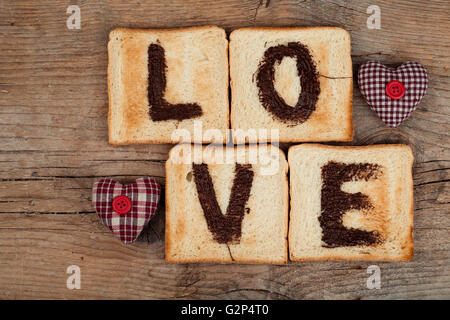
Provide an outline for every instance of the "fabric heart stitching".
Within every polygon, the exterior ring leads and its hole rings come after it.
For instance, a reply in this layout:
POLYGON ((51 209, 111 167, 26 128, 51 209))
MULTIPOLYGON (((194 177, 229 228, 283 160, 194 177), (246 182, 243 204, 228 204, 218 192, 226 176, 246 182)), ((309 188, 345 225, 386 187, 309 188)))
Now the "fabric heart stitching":
POLYGON ((372 110, 374 110, 383 122, 387 125, 394 128, 404 121, 417 107, 426 92, 428 85, 428 78, 426 70, 420 63, 410 61, 403 64, 396 69, 391 69, 376 61, 371 61, 362 65, 358 72, 358 84, 362 94, 372 110), (387 84, 395 80, 402 82, 406 90, 405 95, 400 99, 395 100, 388 97, 385 90, 387 84))

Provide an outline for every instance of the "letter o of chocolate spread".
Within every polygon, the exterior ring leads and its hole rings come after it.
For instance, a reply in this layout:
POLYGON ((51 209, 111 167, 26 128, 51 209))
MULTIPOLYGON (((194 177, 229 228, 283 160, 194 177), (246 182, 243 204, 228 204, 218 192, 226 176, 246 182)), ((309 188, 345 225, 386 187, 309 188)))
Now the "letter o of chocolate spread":
POLYGON ((245 212, 245 206, 249 198, 254 175, 250 164, 236 164, 235 173, 228 206, 226 211, 226 215, 223 215, 219 206, 214 189, 214 187, 207 164, 193 164, 194 178, 200 203, 207 223, 208 228, 217 242, 222 244, 239 243, 241 236, 241 227, 245 212))
POLYGON ((257 85, 259 89, 259 98, 264 108, 278 119, 288 123, 299 124, 305 122, 310 116, 315 109, 317 100, 320 93, 320 85, 316 68, 308 48, 300 43, 295 42, 291 42, 286 45, 281 45, 275 46, 267 49, 257 71, 257 85), (300 78, 301 90, 296 105, 292 107, 287 104, 282 97, 279 96, 275 89, 274 84, 275 69, 274 68, 276 62, 280 63, 284 57, 296 58, 298 75, 300 78))
POLYGON ((346 228, 343 224, 342 218, 345 213, 350 210, 359 210, 368 209, 373 207, 367 196, 359 192, 351 194, 341 190, 342 184, 353 180, 363 180, 376 179, 381 172, 380 168, 377 164, 363 163, 347 164, 331 161, 322 167, 321 216, 318 218, 322 229, 322 241, 327 245, 323 247, 336 247, 366 245, 373 245, 381 241, 377 232, 373 231, 370 232, 352 228, 346 228))
POLYGON ((197 103, 179 104, 169 104, 164 98, 164 94, 166 86, 166 74, 167 68, 165 58, 165 52, 163 47, 157 44, 151 44, 148 49, 148 98, 150 107, 149 114, 153 121, 176 120, 183 120, 198 117, 202 115, 202 109, 197 103))

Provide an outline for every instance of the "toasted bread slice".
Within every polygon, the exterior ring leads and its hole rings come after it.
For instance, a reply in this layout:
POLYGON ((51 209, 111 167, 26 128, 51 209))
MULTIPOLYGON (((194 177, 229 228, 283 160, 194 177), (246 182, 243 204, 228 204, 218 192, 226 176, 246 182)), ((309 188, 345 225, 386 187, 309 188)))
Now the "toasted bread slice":
POLYGON ((290 170, 290 190, 291 204, 289 234, 290 259, 295 261, 312 260, 362 260, 407 261, 413 257, 413 187, 412 174, 413 156, 410 148, 405 145, 380 145, 356 147, 344 147, 313 144, 304 144, 291 147, 288 155, 290 170))
POLYGON ((287 261, 288 197, 288 186, 287 177, 288 165, 282 150, 268 144, 266 149, 256 146, 225 148, 214 146, 198 147, 206 153, 208 149, 213 154, 223 153, 228 161, 199 161, 194 164, 192 158, 182 162, 174 160, 180 154, 186 155, 192 153, 195 147, 188 145, 178 145, 171 150, 166 166, 166 261, 173 263, 206 262, 223 263, 260 263, 283 264, 287 261), (238 160, 242 154, 244 160, 238 160))
POLYGON ((212 26, 177 29, 155 29, 143 30, 119 28, 110 32, 108 47, 109 64, 108 71, 109 113, 108 119, 109 133, 109 143, 114 144, 159 143, 173 143, 180 142, 180 135, 173 130, 187 130, 191 142, 221 142, 226 141, 229 124, 228 82, 228 43, 224 29, 212 26), (194 122, 197 120, 201 121, 201 130, 216 129, 222 137, 199 134, 194 134, 194 122))
MULTIPOLYGON (((231 129, 270 128, 279 130, 279 141, 284 142, 323 141, 351 141, 353 137, 352 112, 352 92, 353 88, 350 37, 349 33, 343 29, 332 27, 299 27, 295 28, 244 28, 233 31, 230 36, 230 69, 232 101, 231 106, 231 129), (275 108, 282 116, 271 110, 271 107, 275 108), (272 82, 274 90, 269 90, 272 82)), ((249 138, 246 142, 256 142, 249 138)))

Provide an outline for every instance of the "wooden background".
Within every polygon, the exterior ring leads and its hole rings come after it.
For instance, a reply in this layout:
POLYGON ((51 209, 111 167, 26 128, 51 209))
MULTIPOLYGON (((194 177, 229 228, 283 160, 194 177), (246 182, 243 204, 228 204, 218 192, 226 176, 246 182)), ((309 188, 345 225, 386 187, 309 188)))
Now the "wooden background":
POLYGON ((205 1, 12 1, 0 0, 0 298, 20 299, 27 298, 101 299, 108 298, 204 298, 309 299, 450 298, 450 194, 449 189, 450 163, 449 123, 450 5, 449 1, 343 1, 234 1, 227 0, 205 1), (284 266, 258 265, 220 265, 198 264, 170 265, 164 262, 164 207, 134 245, 124 246, 101 224, 91 205, 91 185, 99 177, 112 176, 125 183, 144 175, 156 176, 159 182, 164 183, 164 164, 171 145, 149 145, 114 147, 107 144, 107 41, 109 31, 116 27, 175 27, 215 24, 229 31, 243 26, 339 26, 351 31, 354 72, 365 61, 375 59, 393 67, 407 60, 419 61, 426 66, 430 79, 427 94, 414 114, 397 129, 388 129, 365 104, 355 83, 354 104, 355 145, 383 143, 406 143, 413 148, 416 161, 414 169, 415 203, 415 257, 410 263, 380 263, 382 281, 380 290, 366 289, 367 268, 371 263, 322 262, 290 263, 284 266), (68 30, 66 8, 73 3, 81 7, 81 30, 68 30), (372 3, 381 7, 381 30, 368 30, 366 9, 372 3), (66 269, 70 264, 81 267, 81 290, 68 290, 66 269))

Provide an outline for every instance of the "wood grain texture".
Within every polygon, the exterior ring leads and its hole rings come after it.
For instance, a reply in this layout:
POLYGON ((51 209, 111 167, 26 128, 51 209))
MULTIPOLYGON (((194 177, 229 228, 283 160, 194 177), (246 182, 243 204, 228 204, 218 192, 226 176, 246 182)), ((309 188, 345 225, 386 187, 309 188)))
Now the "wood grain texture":
POLYGON ((450 190, 450 145, 449 141, 450 55, 450 3, 446 1, 375 1, 381 8, 381 30, 368 30, 366 9, 373 1, 261 1, 257 0, 177 1, 12 1, 2 0, 0 4, 0 298, 269 298, 273 299, 392 298, 450 298, 450 190), (107 93, 106 78, 107 56, 106 46, 109 31, 117 26, 146 28, 191 26, 209 24, 219 25, 229 31, 243 26, 339 26, 351 31, 354 73, 365 60, 376 59, 392 67, 408 60, 418 61, 426 67, 430 78, 429 88, 418 109, 397 129, 388 129, 366 105, 355 83, 353 118, 355 129, 354 145, 385 143, 406 143, 412 147, 416 158, 414 169, 415 203, 415 257, 411 263, 378 263, 382 273, 382 290, 366 290, 367 263, 322 262, 318 263, 290 263, 285 266, 210 265, 206 264, 171 265, 164 262, 164 207, 135 245, 122 246, 93 213, 90 194, 92 184, 98 177, 113 176, 122 182, 128 182, 139 176, 150 175, 164 183, 164 165, 170 145, 109 146, 107 142, 107 93), (66 289, 66 267, 72 264, 80 265, 82 273, 82 290, 66 289), (78 4, 81 9, 81 30, 68 30, 66 9, 69 4, 78 4))
POLYGON ((44 215, 5 214, 0 221, 1 243, 1 253, 0 268, 4 271, 0 277, 3 298, 86 298, 90 299, 119 298, 218 298, 294 299, 309 298, 341 298, 350 299, 373 298, 437 298, 449 295, 448 252, 449 240, 442 242, 448 232, 447 228, 418 228, 416 234, 416 257, 411 263, 376 263, 382 269, 382 288, 378 290, 366 290, 366 284, 368 263, 323 262, 293 263, 284 266, 258 265, 168 264, 164 262, 163 223, 163 214, 152 220, 146 233, 142 235, 140 241, 130 246, 124 246, 101 224, 98 217, 92 214, 44 215), (66 286, 66 267, 76 264, 81 268, 81 290, 68 290, 66 286), (436 244, 431 248, 427 244, 432 242, 436 244))

